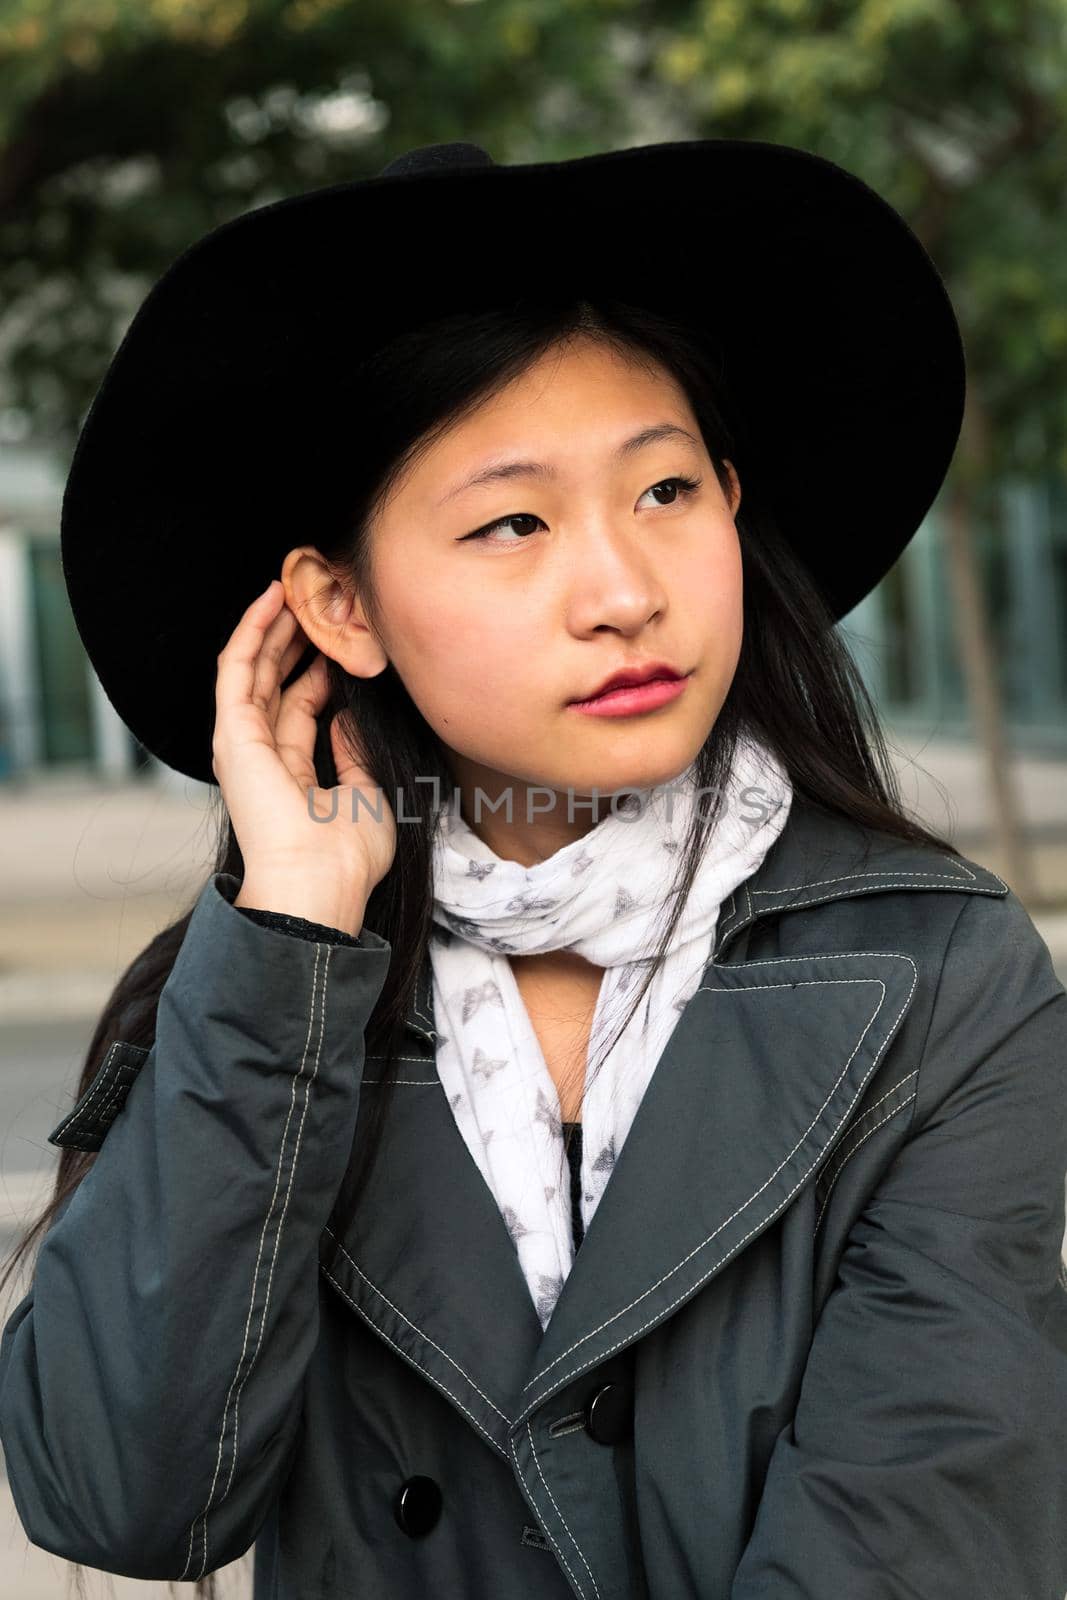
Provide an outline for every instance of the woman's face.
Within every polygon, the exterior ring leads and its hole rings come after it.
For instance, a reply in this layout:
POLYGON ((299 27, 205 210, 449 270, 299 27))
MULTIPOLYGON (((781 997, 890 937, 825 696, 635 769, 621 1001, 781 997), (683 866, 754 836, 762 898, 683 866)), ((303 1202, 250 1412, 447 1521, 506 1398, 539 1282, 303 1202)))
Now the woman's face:
MULTIPOLYGON (((510 840, 512 855, 539 858, 589 830, 615 791, 667 783, 688 768, 715 723, 737 666, 742 636, 742 566, 734 519, 741 491, 731 466, 731 498, 724 496, 685 394, 664 370, 653 374, 587 339, 554 350, 436 443, 401 480, 371 531, 371 560, 382 613, 381 643, 418 709, 446 747, 469 823, 496 848, 510 840), (652 661, 667 663, 688 678, 681 694, 654 709, 613 717, 585 715, 570 702, 591 695, 610 674, 652 661), (494 802, 511 791, 512 814, 472 809, 476 785, 494 802), (663 435, 622 451, 633 435, 662 426, 663 435), (596 789, 601 797, 598 812, 579 803, 596 789), (691 494, 671 479, 700 479, 691 494), (514 463, 542 462, 542 473, 514 463), (532 786, 552 791, 529 798, 532 786)), ((385 665, 365 631, 344 632, 347 670, 369 675, 385 665)), ((339 656, 336 634, 322 647, 339 656)))

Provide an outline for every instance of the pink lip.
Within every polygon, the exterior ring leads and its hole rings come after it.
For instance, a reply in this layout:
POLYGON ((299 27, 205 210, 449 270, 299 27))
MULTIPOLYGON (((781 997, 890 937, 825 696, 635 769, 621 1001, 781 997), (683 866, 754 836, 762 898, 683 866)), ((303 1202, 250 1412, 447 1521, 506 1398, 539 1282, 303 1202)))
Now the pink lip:
POLYGON ((634 685, 617 688, 588 700, 571 702, 571 708, 589 715, 611 717, 621 717, 653 709, 677 698, 685 688, 689 677, 673 679, 653 679, 642 685, 634 685))

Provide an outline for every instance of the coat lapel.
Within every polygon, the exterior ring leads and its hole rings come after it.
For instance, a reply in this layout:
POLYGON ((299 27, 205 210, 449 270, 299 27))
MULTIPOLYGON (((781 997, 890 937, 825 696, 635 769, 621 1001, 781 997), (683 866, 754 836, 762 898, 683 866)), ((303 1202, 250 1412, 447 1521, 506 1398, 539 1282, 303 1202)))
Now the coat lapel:
MULTIPOLYGON (((821 1167, 908 1009, 915 988, 916 966, 908 954, 864 951, 727 963, 722 957, 739 932, 763 915, 882 889, 955 887, 971 892, 1006 894, 1007 886, 987 871, 906 843, 851 829, 795 798, 788 823, 756 873, 723 905, 711 961, 665 1047, 544 1334, 501 1213, 460 1133, 436 1073, 430 959, 425 958, 407 1027, 409 1042, 394 1090, 380 1088, 380 1059, 366 1059, 360 1116, 379 1091, 388 1096, 380 1153, 330 1279, 335 1289, 381 1338, 422 1373, 506 1459, 509 1431, 546 1399, 668 1317, 760 1235, 821 1167)), ((323 1267, 334 1236, 327 1230, 322 1245, 323 1267)))

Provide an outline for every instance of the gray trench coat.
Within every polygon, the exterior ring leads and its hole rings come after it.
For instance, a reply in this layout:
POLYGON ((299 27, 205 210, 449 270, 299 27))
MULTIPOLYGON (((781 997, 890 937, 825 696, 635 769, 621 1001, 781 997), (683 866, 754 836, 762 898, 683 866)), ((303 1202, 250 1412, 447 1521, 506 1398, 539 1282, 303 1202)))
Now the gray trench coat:
POLYGON ((980 866, 829 820, 797 798, 785 829, 757 872, 723 905, 712 958, 660 1061, 544 1335, 504 1220, 465 1147, 435 1072, 429 962, 424 965, 380 1159, 334 1275, 324 1272, 326 1229, 358 1118, 375 1095, 380 1063, 364 1054, 364 1026, 386 976, 390 946, 366 929, 358 946, 303 941, 249 920, 232 907, 238 880, 220 873, 205 886, 161 1000, 153 1049, 115 1045, 92 1086, 50 1137, 100 1150, 94 1165, 41 1244, 31 1289, 9 1318, 0 1347, 0 1430, 16 1507, 31 1541, 60 1556, 135 1578, 195 1579, 255 1548, 255 1600, 1054 1600, 1067 1590, 1067 1278, 1060 1263, 1067 1164, 1067 996, 1028 914, 1002 881, 980 866))

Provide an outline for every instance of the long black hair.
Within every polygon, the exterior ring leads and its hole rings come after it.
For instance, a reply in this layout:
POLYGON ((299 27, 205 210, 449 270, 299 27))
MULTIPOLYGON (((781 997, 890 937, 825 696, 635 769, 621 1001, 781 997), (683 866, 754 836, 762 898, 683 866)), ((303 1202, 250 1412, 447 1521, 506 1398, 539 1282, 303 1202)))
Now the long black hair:
MULTIPOLYGON (((314 541, 326 560, 358 589, 373 627, 381 622, 370 557, 370 534, 381 506, 407 467, 442 434, 547 353, 577 338, 597 340, 626 357, 672 376, 686 393, 725 495, 729 498, 728 460, 738 467, 742 496, 736 519, 743 571, 743 636, 737 669, 716 722, 694 762, 700 792, 719 796, 712 807, 697 811, 679 854, 679 872, 664 905, 674 904, 629 1012, 601 1053, 602 1061, 637 1008, 662 961, 720 808, 738 737, 750 736, 775 753, 797 793, 830 815, 958 856, 956 848, 905 813, 874 705, 823 595, 761 499, 758 452, 743 451, 715 350, 691 329, 651 310, 613 300, 529 301, 457 315, 413 329, 378 349, 352 375, 353 387, 374 400, 361 414, 360 449, 352 451, 348 515, 314 541)), ((373 679, 352 678, 330 660, 330 698, 320 718, 315 760, 320 784, 338 782, 327 729, 338 710, 355 726, 365 764, 388 798, 403 793, 405 812, 392 867, 370 896, 363 922, 392 947, 388 973, 365 1033, 366 1049, 387 1057, 378 1074, 388 1087, 403 1049, 403 1026, 432 933, 432 834, 439 807, 451 803, 455 786, 444 748, 414 704, 391 664, 373 679)), ((115 1039, 152 1046, 158 998, 184 939, 193 905, 154 938, 115 984, 90 1041, 75 1097, 84 1093, 115 1039)), ((383 1092, 370 1115, 358 1119, 351 1156, 329 1223, 336 1245, 358 1224, 359 1200, 376 1151, 388 1098, 383 1092)), ((90 1168, 95 1155, 66 1147, 60 1153, 54 1192, 43 1212, 11 1254, 0 1288, 90 1168)), ((213 870, 244 877, 241 851, 220 793, 216 792, 217 851, 213 870)), ((196 1583, 198 1596, 215 1600, 214 1574, 196 1583)), ((82 1568, 73 1565, 81 1594, 82 1568)))

